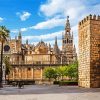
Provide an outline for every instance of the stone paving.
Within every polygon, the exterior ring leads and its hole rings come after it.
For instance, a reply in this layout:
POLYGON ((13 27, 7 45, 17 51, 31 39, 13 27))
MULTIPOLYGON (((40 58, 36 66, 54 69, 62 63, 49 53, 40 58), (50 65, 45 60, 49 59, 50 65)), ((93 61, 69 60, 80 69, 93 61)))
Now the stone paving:
POLYGON ((93 89, 86 88, 88 89, 84 88, 80 88, 76 86, 60 86, 48 85, 44 86, 46 85, 32 85, 34 86, 30 85, 32 86, 24 86, 24 88, 22 89, 18 89, 18 87, 5 87, 2 89, 0 89, 0 100, 100 100, 100 88, 91 88, 93 89))

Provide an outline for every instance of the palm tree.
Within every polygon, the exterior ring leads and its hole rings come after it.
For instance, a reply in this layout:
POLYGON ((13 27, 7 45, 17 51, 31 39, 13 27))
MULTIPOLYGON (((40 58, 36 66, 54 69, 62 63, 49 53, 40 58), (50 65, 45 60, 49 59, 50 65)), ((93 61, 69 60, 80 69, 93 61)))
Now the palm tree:
POLYGON ((10 31, 4 26, 0 26, 0 36, 1 48, 1 61, 0 74, 0 87, 2 87, 2 68, 3 56, 3 45, 6 40, 7 42, 7 39, 9 36, 10 31))

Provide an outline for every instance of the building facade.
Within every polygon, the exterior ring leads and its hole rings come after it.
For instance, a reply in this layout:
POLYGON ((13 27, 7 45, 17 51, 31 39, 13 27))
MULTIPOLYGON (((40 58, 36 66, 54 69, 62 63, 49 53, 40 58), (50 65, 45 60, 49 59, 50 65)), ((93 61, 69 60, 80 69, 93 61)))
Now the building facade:
POLYGON ((55 38, 55 42, 53 47, 52 48, 50 44, 48 44, 41 40, 37 45, 33 45, 28 43, 28 41, 27 39, 25 44, 22 44, 22 38, 21 33, 20 31, 18 37, 15 37, 15 39, 9 39, 9 41, 5 44, 8 44, 10 46, 10 50, 8 54, 4 53, 9 57, 12 67, 13 67, 11 72, 9 76, 9 79, 13 80, 24 79, 42 79, 43 73, 43 71, 44 67, 51 66, 65 65, 72 63, 77 60, 77 56, 75 46, 73 44, 73 35, 71 34, 71 30, 68 16, 67 19, 65 29, 65 31, 62 37, 62 50, 60 50, 58 45, 57 38, 56 36, 55 38))
POLYGON ((88 16, 82 20, 79 24, 79 36, 78 34, 79 38, 79 86, 91 88, 89 87, 100 87, 100 16, 93 15, 95 16, 90 15, 88 16))

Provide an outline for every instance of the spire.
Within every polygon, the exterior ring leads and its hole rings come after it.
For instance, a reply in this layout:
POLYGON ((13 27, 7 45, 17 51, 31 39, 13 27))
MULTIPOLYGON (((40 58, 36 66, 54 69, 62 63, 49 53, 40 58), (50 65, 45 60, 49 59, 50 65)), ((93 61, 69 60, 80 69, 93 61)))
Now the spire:
POLYGON ((57 37, 55 37, 55 44, 57 47, 57 37))
POLYGON ((49 42, 49 51, 51 51, 51 46, 49 42))
POLYGON ((70 33, 71 28, 70 27, 69 16, 67 16, 66 27, 65 28, 66 34, 67 32, 70 33))
POLYGON ((57 42, 57 37, 55 37, 55 41, 54 48, 54 53, 57 55, 59 52, 59 50, 57 42))
POLYGON ((21 37, 21 31, 19 31, 18 38, 19 39, 21 39, 22 35, 21 37))
POLYGON ((28 46, 28 40, 27 38, 26 43, 28 46))

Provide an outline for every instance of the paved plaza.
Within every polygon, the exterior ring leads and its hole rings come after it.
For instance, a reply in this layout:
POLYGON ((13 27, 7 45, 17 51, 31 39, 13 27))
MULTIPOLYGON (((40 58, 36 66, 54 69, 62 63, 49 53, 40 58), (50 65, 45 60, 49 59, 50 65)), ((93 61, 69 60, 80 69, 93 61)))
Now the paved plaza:
POLYGON ((29 86, 24 86, 24 88, 22 89, 18 89, 18 87, 14 87, 10 86, 10 87, 7 86, 1 89, 0 90, 0 100, 100 100, 100 88, 94 88, 88 89, 90 88, 85 89, 87 88, 82 88, 75 86, 62 86, 58 87, 60 86, 48 85, 27 85, 29 86))

